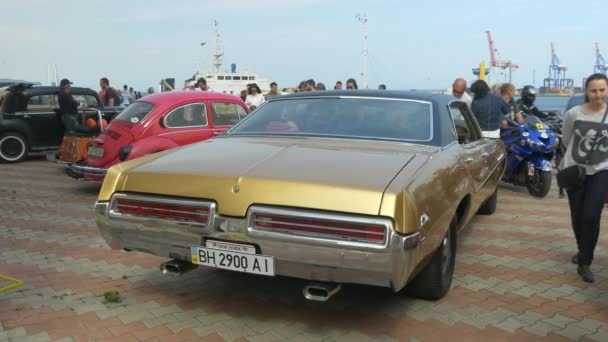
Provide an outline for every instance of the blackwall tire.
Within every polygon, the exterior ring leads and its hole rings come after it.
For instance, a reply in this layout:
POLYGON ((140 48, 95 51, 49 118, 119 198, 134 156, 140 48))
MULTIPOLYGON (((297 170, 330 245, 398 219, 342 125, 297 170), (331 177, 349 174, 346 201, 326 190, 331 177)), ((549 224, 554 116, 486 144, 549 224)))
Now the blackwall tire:
POLYGON ((527 188, 529 192, 532 196, 540 198, 544 198, 549 192, 551 187, 552 179, 552 175, 551 171, 539 171, 533 176, 528 176, 526 183, 527 188))
POLYGON ((496 189, 492 195, 488 198, 478 210, 478 214, 483 215, 491 215, 495 213, 497 206, 497 199, 498 189, 496 189))
POLYGON ((454 217, 446 234, 440 245, 434 253, 429 263, 412 281, 406 288, 406 294, 423 299, 432 300, 437 300, 443 297, 450 289, 453 277, 455 266, 457 239, 457 222, 456 217, 454 217))

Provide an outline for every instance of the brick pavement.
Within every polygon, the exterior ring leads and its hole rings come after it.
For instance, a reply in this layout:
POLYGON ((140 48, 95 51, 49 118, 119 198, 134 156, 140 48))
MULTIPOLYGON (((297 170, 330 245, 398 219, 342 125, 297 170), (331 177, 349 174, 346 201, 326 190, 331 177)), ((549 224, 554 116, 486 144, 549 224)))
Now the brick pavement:
POLYGON ((92 208, 99 186, 72 180, 63 174, 60 166, 39 159, 16 165, 0 165, 0 273, 25 281, 25 286, 0 295, 0 341, 376 341, 503 340, 507 341, 570 340, 608 341, 608 237, 601 235, 594 267, 597 282, 592 285, 581 282, 568 259, 575 251, 566 202, 558 199, 555 190, 543 201, 509 189, 500 189, 498 211, 494 216, 476 218, 461 234, 453 289, 445 298, 436 302, 421 301, 380 288, 350 285, 326 304, 308 302, 301 296, 301 288, 306 282, 297 279, 261 277, 203 268, 180 277, 168 277, 160 274, 157 265, 165 259, 143 254, 110 250, 98 234, 92 218, 92 208), (107 291, 119 291, 124 300, 120 303, 104 303, 103 293, 107 291))

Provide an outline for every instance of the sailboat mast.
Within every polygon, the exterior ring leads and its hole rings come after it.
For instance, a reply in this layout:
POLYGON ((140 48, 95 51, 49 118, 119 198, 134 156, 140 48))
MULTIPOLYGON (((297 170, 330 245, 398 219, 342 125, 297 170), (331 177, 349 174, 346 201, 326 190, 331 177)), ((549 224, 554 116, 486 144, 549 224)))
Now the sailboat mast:
POLYGON ((222 65, 222 57, 224 53, 223 52, 221 46, 219 33, 218 24, 217 20, 214 20, 214 45, 213 66, 213 70, 215 74, 218 74, 222 65))
POLYGON ((362 53, 363 67, 362 66, 363 85, 364 89, 368 89, 368 42, 367 23, 367 19, 366 14, 361 15, 357 14, 356 19, 363 24, 363 49, 362 53))

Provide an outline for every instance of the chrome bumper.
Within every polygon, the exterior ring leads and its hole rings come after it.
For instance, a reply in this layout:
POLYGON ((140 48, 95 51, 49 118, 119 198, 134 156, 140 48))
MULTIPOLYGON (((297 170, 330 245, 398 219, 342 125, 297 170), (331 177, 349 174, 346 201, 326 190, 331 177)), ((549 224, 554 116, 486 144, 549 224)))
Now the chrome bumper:
POLYGON ((105 176, 108 170, 107 168, 99 168, 87 166, 76 164, 71 164, 69 167, 71 172, 76 175, 83 177, 92 176, 105 176))
POLYGON ((113 249, 124 249, 140 251, 163 257, 191 261, 190 247, 203 244, 206 237, 254 244, 260 247, 261 253, 275 258, 275 271, 277 275, 287 276, 317 281, 364 284, 391 288, 395 291, 402 289, 410 279, 418 263, 422 258, 421 252, 418 246, 421 242, 419 232, 405 236, 395 233, 391 228, 387 234, 387 239, 383 245, 370 246, 365 244, 304 238, 297 236, 265 232, 247 227, 247 220, 221 217, 216 215, 214 219, 217 227, 221 222, 230 221, 226 226, 235 227, 235 221, 243 229, 220 231, 209 228, 202 228, 152 219, 143 220, 125 217, 117 218, 109 215, 109 202, 96 202, 95 207, 95 219, 101 235, 113 249))

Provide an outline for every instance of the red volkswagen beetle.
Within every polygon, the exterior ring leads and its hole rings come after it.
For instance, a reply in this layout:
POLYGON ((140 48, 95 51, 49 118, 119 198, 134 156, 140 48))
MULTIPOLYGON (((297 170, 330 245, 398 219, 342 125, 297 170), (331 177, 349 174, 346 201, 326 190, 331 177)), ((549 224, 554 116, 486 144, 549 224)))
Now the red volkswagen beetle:
POLYGON ((118 114, 103 133, 88 146, 86 162, 70 165, 67 172, 71 177, 102 181, 108 168, 123 161, 134 159, 146 155, 209 139, 224 132, 250 112, 240 97, 219 93, 198 91, 171 91, 147 96, 135 102, 118 114))

